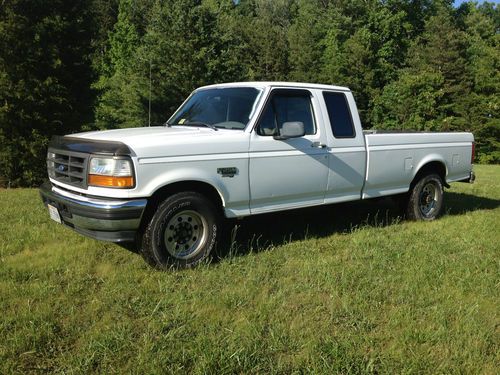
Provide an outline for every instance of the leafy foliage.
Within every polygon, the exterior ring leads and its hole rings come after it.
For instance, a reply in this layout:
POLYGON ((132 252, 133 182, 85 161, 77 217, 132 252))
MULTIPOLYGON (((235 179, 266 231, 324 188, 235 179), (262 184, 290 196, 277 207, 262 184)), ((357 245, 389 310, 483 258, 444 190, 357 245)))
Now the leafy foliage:
POLYGON ((287 80, 346 85, 353 90, 365 128, 392 128, 441 131, 456 130, 473 131, 478 144, 479 162, 500 163, 499 139, 500 77, 500 8, 492 3, 477 4, 471 1, 453 9, 452 0, 186 0, 131 0, 53 1, 49 7, 44 1, 5 0, 0 7, 0 179, 15 185, 34 185, 46 177, 43 157, 48 140, 54 134, 63 134, 84 130, 139 126, 163 123, 184 98, 197 86, 220 82, 247 80, 287 80))
POLYGON ((15 184, 33 184, 39 182, 41 176, 45 175, 44 157, 48 140, 51 135, 71 132, 79 128, 83 122, 91 120, 91 90, 92 72, 90 66, 90 35, 86 32, 90 24, 90 15, 86 1, 53 1, 49 7, 45 1, 10 0, 2 2, 0 9, 0 151, 3 156, 0 161, 0 177, 5 177, 15 184))

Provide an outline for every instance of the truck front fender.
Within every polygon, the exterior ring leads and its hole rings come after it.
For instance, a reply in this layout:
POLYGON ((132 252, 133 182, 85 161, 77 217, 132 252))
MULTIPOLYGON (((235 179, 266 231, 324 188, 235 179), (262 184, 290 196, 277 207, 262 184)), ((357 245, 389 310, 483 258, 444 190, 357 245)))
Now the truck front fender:
POLYGON ((221 179, 199 168, 184 168, 180 169, 176 169, 168 170, 156 176, 147 183, 143 190, 146 196, 151 196, 160 189, 176 183, 190 181, 194 181, 207 184, 208 185, 215 189, 220 197, 222 204, 225 208, 229 193, 222 180, 221 179))

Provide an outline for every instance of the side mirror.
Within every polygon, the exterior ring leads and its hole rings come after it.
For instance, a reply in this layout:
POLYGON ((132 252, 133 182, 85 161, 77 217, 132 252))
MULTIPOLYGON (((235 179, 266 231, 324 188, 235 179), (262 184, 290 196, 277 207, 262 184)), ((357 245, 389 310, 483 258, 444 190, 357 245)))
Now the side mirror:
POLYGON ((305 131, 303 122, 296 121, 292 122, 284 122, 280 131, 280 135, 274 136, 274 139, 279 140, 285 140, 291 138, 295 138, 302 137, 305 135, 305 131))

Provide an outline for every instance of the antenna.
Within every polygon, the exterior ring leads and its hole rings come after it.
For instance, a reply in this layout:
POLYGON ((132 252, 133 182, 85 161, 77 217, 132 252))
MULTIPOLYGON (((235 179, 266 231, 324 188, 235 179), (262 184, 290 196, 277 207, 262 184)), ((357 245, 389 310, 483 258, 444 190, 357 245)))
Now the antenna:
POLYGON ((148 125, 150 128, 151 124, 151 104, 152 86, 152 61, 151 56, 149 62, 150 62, 149 67, 149 101, 148 120, 148 125))

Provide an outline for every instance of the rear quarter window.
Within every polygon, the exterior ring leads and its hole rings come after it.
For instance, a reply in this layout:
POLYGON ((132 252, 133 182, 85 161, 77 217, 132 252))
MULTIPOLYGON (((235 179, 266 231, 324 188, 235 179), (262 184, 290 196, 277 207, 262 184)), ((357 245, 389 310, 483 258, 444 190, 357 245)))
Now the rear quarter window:
POLYGON ((342 93, 332 92, 323 92, 323 94, 333 134, 337 138, 351 138, 355 137, 355 133, 351 114, 349 108, 346 96, 342 93))

